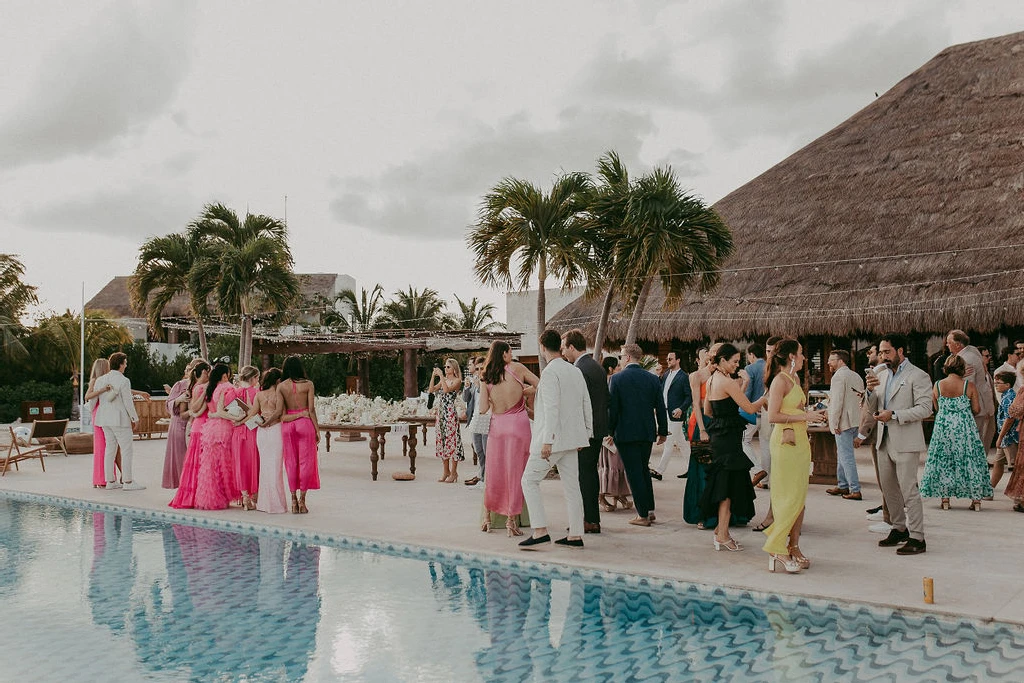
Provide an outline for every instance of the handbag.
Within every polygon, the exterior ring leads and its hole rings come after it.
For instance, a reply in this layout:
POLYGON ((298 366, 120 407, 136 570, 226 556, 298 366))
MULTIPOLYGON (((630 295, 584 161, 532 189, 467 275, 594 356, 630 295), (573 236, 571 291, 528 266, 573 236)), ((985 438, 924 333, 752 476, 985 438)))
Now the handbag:
POLYGON ((468 426, 468 429, 471 434, 479 434, 484 435, 488 435, 491 415, 488 413, 480 414, 478 413, 473 415, 468 426))
POLYGON ((427 409, 428 411, 432 409, 434 405, 436 393, 429 393, 427 399, 427 409))

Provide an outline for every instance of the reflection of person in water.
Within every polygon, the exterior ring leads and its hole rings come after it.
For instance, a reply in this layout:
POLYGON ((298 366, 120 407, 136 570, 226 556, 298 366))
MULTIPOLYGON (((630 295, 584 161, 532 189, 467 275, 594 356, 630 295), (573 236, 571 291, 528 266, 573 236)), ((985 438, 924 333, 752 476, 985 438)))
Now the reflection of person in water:
POLYGON ((129 599, 134 582, 134 568, 132 564, 132 550, 133 538, 131 518, 109 513, 94 512, 93 516, 94 536, 94 550, 88 594, 94 623, 108 627, 116 633, 122 631, 126 625, 126 615, 130 606, 129 599))

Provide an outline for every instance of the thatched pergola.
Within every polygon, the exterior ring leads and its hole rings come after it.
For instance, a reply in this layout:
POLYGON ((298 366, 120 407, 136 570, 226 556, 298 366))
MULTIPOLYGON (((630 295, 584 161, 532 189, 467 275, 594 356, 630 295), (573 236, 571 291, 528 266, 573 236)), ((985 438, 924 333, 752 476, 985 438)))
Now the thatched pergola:
MULTIPOLYGON (((718 202, 714 207, 732 230, 737 250, 725 267, 720 286, 708 296, 692 295, 676 307, 665 308, 664 293, 655 286, 642 319, 639 338, 655 341, 783 335, 852 336, 886 331, 940 333, 955 327, 983 332, 1024 324, 1024 248, 1024 198, 1024 32, 948 48, 843 123, 718 202)), ((577 326, 594 331, 602 302, 578 300, 563 309, 550 323, 560 329, 577 326)), ((617 302, 610 318, 609 339, 624 338, 630 317, 617 302)))

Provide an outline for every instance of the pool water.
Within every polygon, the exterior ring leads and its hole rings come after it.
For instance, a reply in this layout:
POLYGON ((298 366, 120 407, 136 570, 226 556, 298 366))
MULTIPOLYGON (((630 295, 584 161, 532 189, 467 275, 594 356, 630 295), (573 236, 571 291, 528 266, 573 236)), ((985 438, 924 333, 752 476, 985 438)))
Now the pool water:
POLYGON ((48 505, 0 497, 0 602, 5 645, 0 650, 0 681, 595 681, 1024 680, 1024 629, 867 607, 707 590, 685 584, 648 585, 635 579, 453 554, 400 554, 305 543, 279 532, 241 533, 109 512, 48 505))

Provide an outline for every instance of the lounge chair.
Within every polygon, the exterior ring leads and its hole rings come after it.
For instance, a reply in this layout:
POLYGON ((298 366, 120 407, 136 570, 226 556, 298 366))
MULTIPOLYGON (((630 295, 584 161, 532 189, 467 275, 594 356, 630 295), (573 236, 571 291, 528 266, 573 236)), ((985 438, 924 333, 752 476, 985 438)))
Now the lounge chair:
POLYGON ((29 440, 30 445, 37 441, 46 446, 48 452, 63 452, 66 458, 68 454, 65 442, 65 436, 69 420, 64 419, 62 420, 35 420, 32 424, 32 431, 29 440), (49 438, 52 441, 46 442, 42 441, 49 438))
POLYGON ((18 440, 13 428, 9 426, 11 441, 6 457, 3 462, 2 470, 0 470, 0 476, 5 476, 12 463, 18 471, 18 461, 38 458, 41 464, 43 470, 45 473, 45 465, 43 459, 43 455, 46 449, 45 445, 23 447, 19 445, 18 440))

